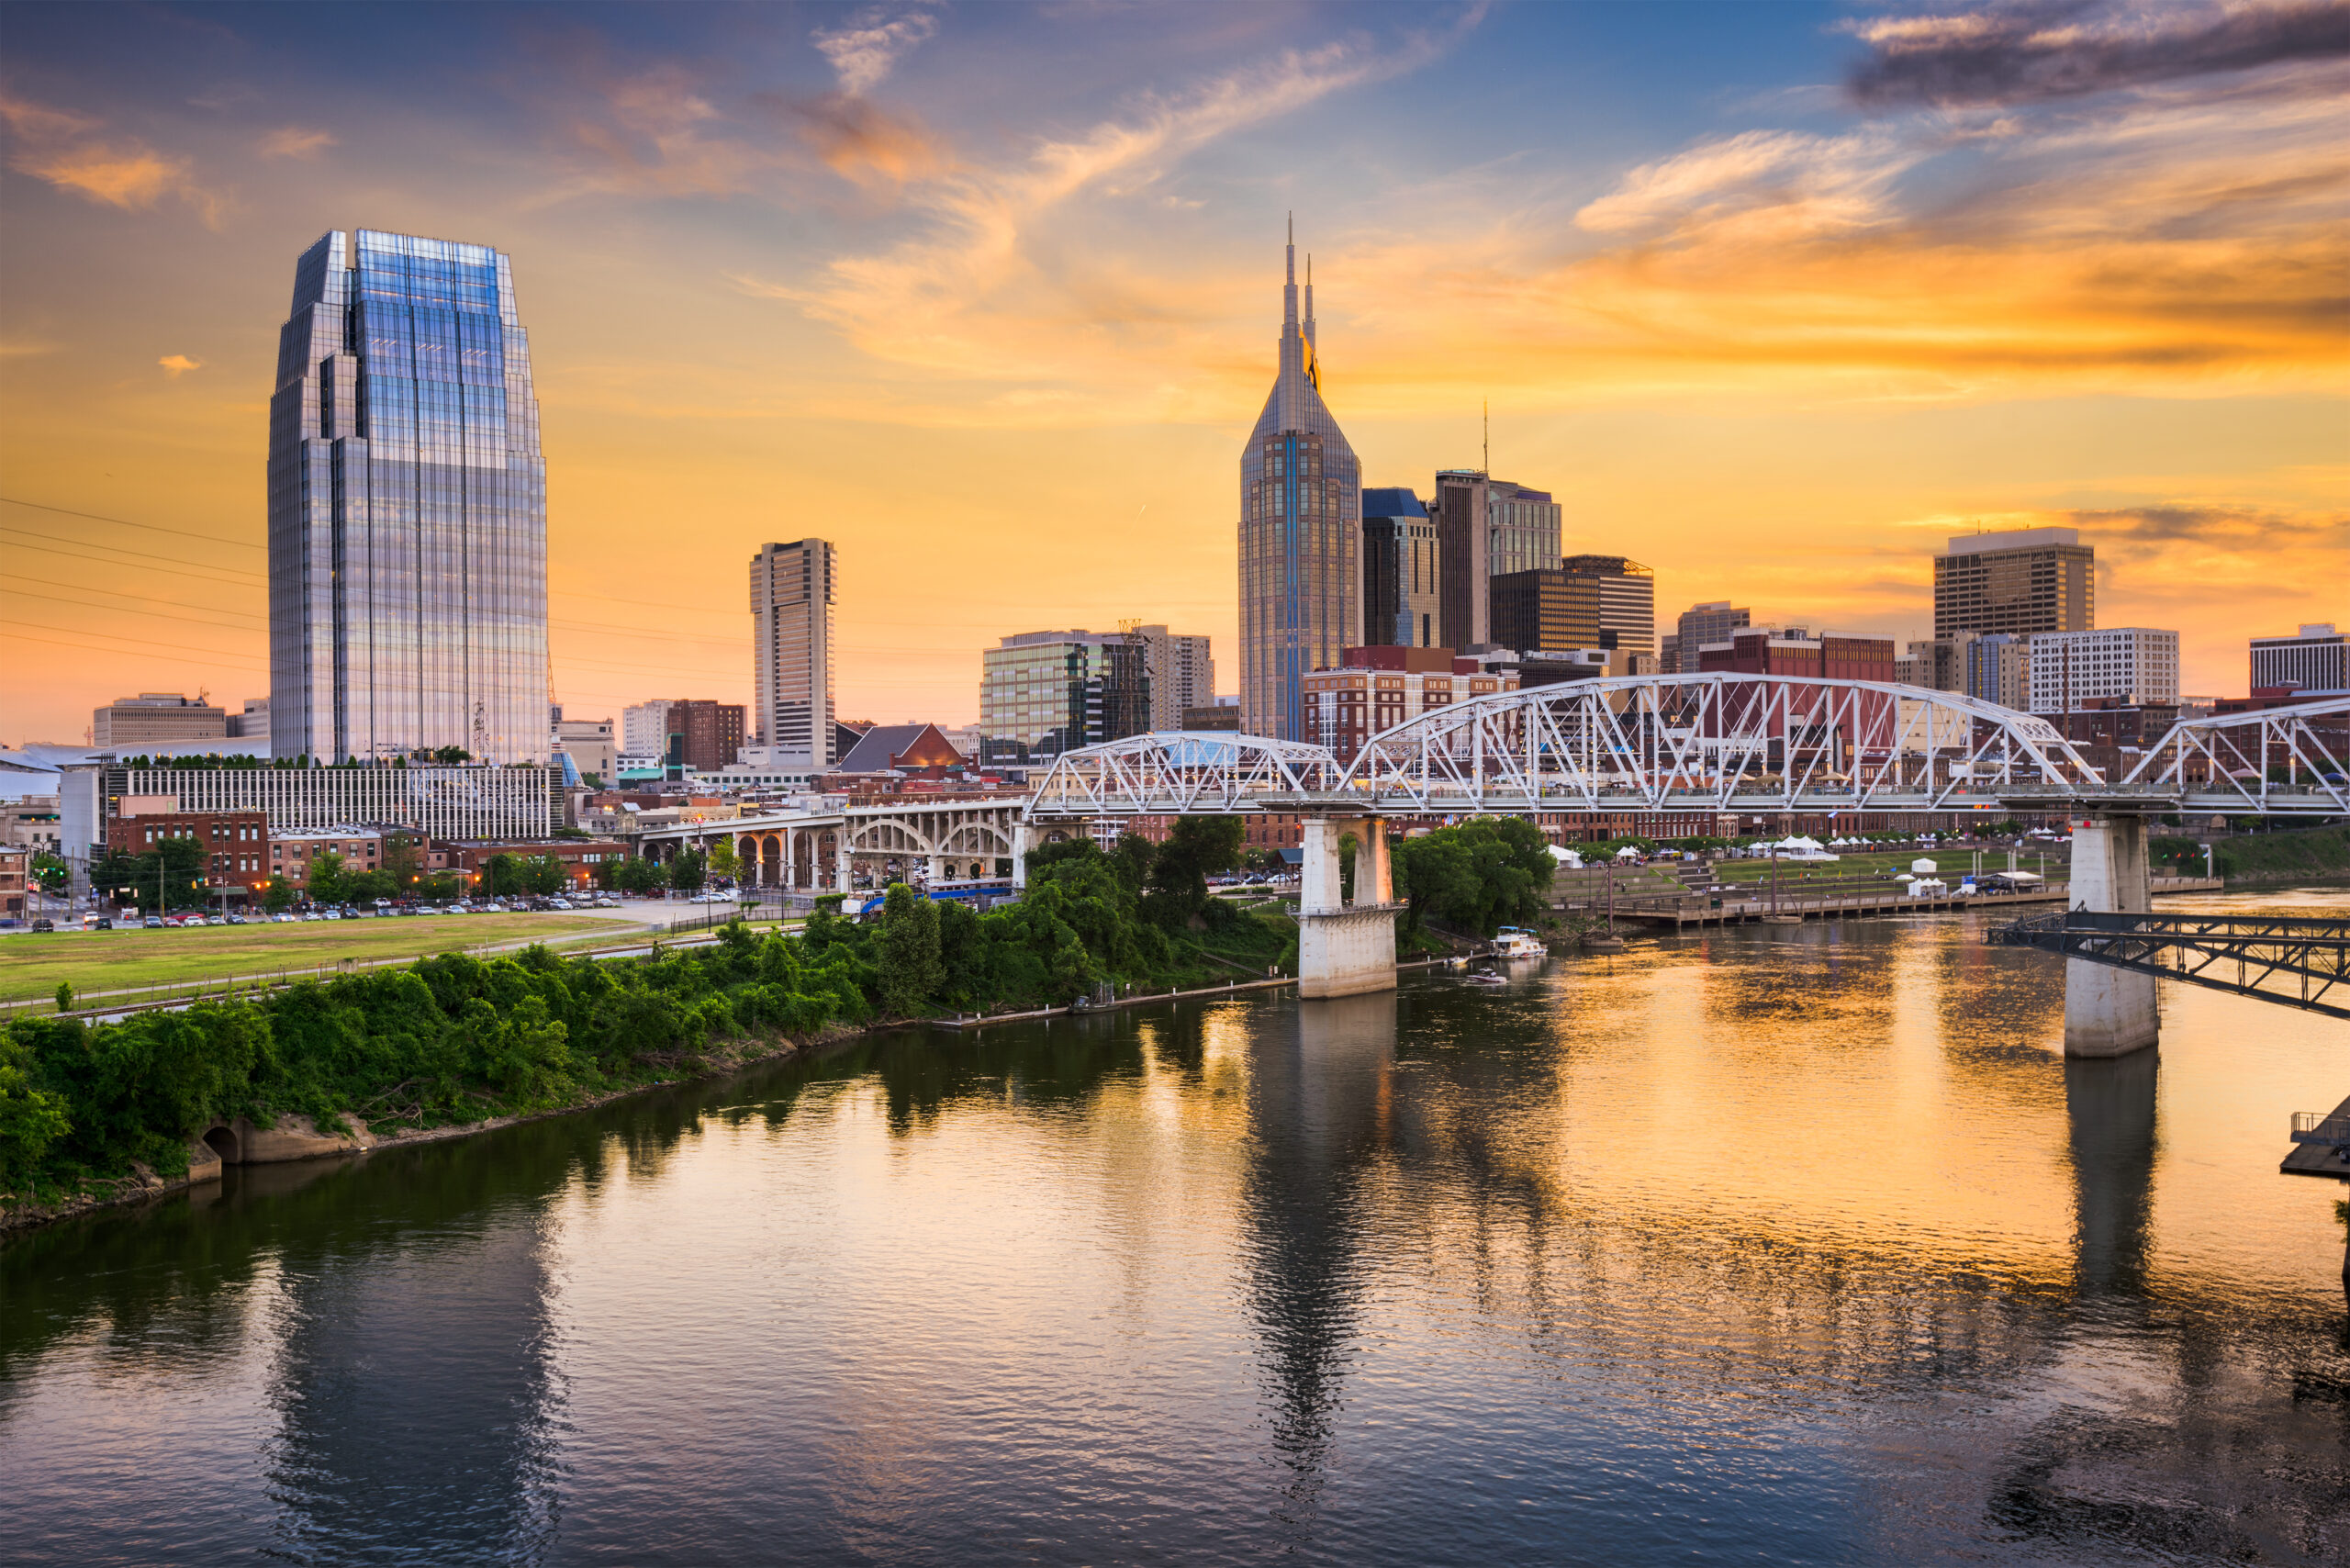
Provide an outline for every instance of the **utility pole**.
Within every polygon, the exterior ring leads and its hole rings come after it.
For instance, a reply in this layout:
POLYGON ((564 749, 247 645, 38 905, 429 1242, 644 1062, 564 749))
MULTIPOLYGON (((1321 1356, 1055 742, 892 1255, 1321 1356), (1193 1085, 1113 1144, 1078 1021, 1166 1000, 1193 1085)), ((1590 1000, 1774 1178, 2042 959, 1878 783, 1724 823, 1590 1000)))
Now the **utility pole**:
POLYGON ((1770 902, 1771 913, 1774 917, 1779 912, 1779 848, 1774 845, 1772 848, 1770 860, 1771 868, 1771 882, 1770 902))

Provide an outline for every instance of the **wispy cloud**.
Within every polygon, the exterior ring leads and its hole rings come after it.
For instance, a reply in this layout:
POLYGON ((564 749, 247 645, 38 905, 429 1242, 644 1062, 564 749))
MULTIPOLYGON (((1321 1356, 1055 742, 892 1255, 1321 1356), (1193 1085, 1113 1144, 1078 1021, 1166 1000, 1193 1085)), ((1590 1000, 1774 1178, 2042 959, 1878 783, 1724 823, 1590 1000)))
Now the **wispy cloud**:
POLYGON ((164 196, 176 196, 196 209, 207 226, 218 229, 229 207, 227 197, 196 181, 192 159, 158 151, 136 138, 102 139, 103 122, 80 114, 0 95, 0 120, 5 120, 17 146, 8 160, 12 167, 97 203, 126 210, 149 209, 164 196))
POLYGON ((259 141, 259 151, 263 157, 308 158, 327 148, 339 145, 339 139, 325 129, 289 126, 267 132, 259 141))
POLYGON ((864 96, 887 77, 899 61, 935 33, 938 20, 931 12, 912 8, 893 14, 889 8, 876 6, 858 12, 841 28, 818 30, 811 36, 817 49, 834 67, 842 92, 852 96, 864 96))
MULTIPOLYGON (((1139 95, 1120 113, 1073 135, 1041 139, 1015 161, 953 163, 913 187, 907 198, 931 219, 926 231, 878 254, 839 256, 804 283, 739 274, 733 281, 747 294, 785 300, 839 330, 865 352, 891 363, 1006 382, 1099 380, 1106 337, 1161 319, 1182 290, 1135 275, 1132 263, 1078 246, 1043 246, 1038 232, 1079 199, 1143 196, 1186 155, 1237 131, 1298 110, 1337 92, 1401 75, 1430 61, 1482 15, 1472 11, 1449 32, 1415 34, 1386 49, 1358 38, 1279 54, 1175 92, 1139 95)), ((1059 407, 1046 386, 1007 394, 1006 410, 1059 407)))
POLYGON ((1928 104, 1944 106, 2041 101, 2207 75, 2350 57, 2350 5, 2342 0, 2256 0, 2252 3, 2196 3, 2151 6, 2128 0, 2021 0, 1945 15, 1880 17, 1847 24, 1869 49, 1848 80, 1854 100, 1871 107, 1928 104))
POLYGON ((168 377, 175 379, 184 374, 203 367, 201 362, 181 353, 173 353, 159 358, 156 364, 164 370, 168 377))

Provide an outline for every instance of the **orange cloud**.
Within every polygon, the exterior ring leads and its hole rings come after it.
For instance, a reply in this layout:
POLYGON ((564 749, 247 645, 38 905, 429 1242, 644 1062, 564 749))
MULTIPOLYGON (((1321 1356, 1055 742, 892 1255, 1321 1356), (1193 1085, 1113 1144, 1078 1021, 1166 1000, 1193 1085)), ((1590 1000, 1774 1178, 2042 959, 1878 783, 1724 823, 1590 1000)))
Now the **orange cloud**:
POLYGON ((915 117, 885 111, 868 101, 843 93, 808 100, 769 100, 778 112, 796 123, 800 136, 828 169, 859 185, 903 185, 909 181, 936 177, 952 166, 951 156, 915 117))
POLYGON ((175 379, 185 373, 201 368, 203 363, 183 354, 174 353, 160 358, 157 363, 170 377, 175 379))
POLYGON ((5 119, 20 146, 10 159, 10 166, 95 202, 126 210, 151 208, 164 196, 173 196, 196 207, 207 226, 217 229, 229 206, 224 197, 195 182, 191 160, 157 151, 135 139, 114 141, 94 140, 102 123, 84 116, 11 98, 0 98, 0 119, 5 119))
POLYGON ((339 145, 339 139, 324 129, 288 126, 271 131, 261 139, 258 149, 263 156, 307 158, 326 148, 339 145))

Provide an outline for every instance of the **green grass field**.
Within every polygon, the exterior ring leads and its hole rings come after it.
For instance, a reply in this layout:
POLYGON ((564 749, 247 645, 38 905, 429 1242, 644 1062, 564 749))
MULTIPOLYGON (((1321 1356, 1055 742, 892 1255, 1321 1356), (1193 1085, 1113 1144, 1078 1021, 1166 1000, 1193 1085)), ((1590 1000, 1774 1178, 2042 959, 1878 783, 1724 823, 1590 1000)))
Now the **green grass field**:
MULTIPOLYGON (((1973 868, 1975 852, 1969 848, 1925 850, 1912 849, 1885 853, 1838 851, 1841 857, 1835 863, 1809 864, 1782 861, 1778 868, 1782 889, 1809 881, 1888 879, 1891 873, 1907 870, 1914 859, 1926 858, 1936 862, 1936 875, 1953 885, 1973 868)), ((2036 846, 2018 852, 2018 870, 2043 873, 2052 880, 2065 880, 2067 862, 2065 846, 2049 846, 2045 850, 2036 846)), ((1772 864, 1766 860, 1723 860, 1716 868, 1721 880, 1735 883, 1768 882, 1772 864)), ((1982 853, 1985 874, 2007 869, 2007 851, 2003 848, 1986 848, 1982 853)))
POLYGON ((620 940, 643 928, 635 922, 610 917, 551 913, 448 916, 162 930, 127 930, 14 935, 0 939, 0 1001, 50 997, 59 982, 70 983, 79 994, 314 969, 349 958, 364 960, 419 957, 535 939, 554 944, 603 934, 620 940))

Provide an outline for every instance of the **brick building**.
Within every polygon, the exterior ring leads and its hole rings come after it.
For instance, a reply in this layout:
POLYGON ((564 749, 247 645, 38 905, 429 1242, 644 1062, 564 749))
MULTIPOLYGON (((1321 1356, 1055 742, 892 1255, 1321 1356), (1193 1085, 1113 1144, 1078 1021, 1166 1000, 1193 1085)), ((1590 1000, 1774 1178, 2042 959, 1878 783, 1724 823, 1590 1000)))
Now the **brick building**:
POLYGON ((1516 675, 1486 672, 1475 659, 1457 657, 1451 649, 1384 645, 1346 648, 1340 667, 1313 671, 1303 681, 1307 738, 1330 749, 1342 763, 1350 760, 1372 734, 1431 710, 1472 697, 1519 688, 1516 675))
POLYGON ((13 847, 0 847, 0 917, 13 920, 24 917, 28 905, 31 850, 13 847))
POLYGON ((285 832, 270 835, 268 875, 281 876, 295 889, 307 887, 312 867, 319 857, 330 852, 340 857, 345 872, 353 873, 381 869, 383 865, 384 834, 375 830, 352 827, 315 831, 285 832))
POLYGON ((1734 631, 1728 641, 1707 644, 1699 650, 1699 671, 1892 682, 1897 678, 1897 653, 1892 638, 1825 631, 1814 635, 1803 627, 1780 628, 1765 626, 1734 631))
POLYGON ((136 856, 157 852, 160 845, 173 840, 196 840, 205 856, 200 874, 209 888, 246 889, 266 881, 272 844, 265 814, 259 812, 149 812, 114 817, 106 821, 106 846, 109 852, 136 856))

